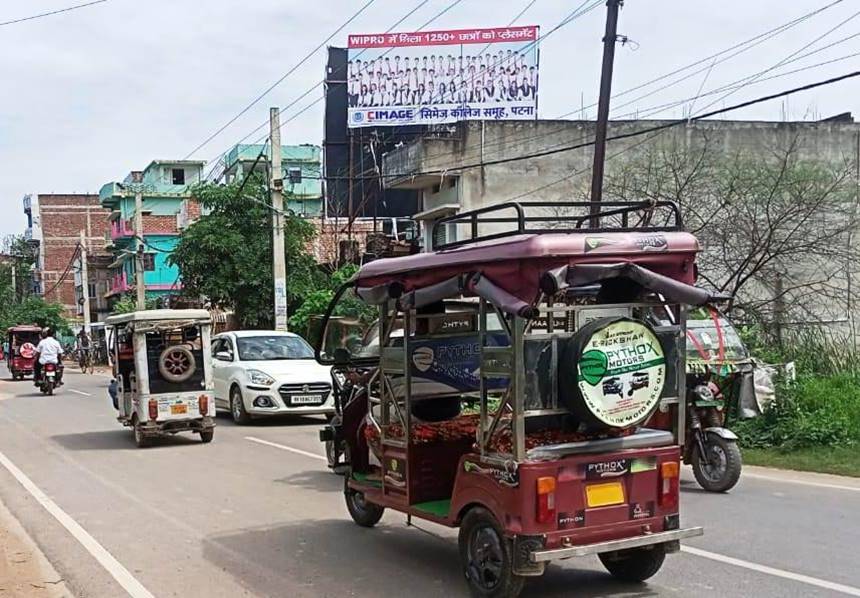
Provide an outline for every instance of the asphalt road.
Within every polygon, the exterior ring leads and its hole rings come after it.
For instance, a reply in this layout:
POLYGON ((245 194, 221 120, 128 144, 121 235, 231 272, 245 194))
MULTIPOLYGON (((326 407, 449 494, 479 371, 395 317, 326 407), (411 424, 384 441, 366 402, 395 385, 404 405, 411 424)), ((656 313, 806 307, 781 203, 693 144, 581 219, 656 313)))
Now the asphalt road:
MULTIPOLYGON (((195 436, 178 435, 144 450, 135 449, 131 432, 118 424, 105 390, 107 378, 68 372, 66 385, 53 397, 44 397, 28 382, 11 382, 4 368, 0 373, 0 500, 14 514, 78 597, 110 597, 365 596, 465 596, 458 566, 455 531, 424 522, 408 528, 402 515, 388 512, 377 529, 361 529, 351 522, 342 501, 342 479, 328 472, 316 434, 322 419, 282 420, 241 427, 220 416, 213 444, 202 445, 195 436)), ((732 494, 712 495, 699 491, 689 478, 683 484, 682 508, 684 525, 705 525, 706 535, 688 543, 685 552, 669 557, 661 572, 645 585, 630 585, 613 581, 594 558, 552 564, 544 577, 529 582, 526 596, 684 596, 717 595, 723 597, 860 596, 860 483, 821 477, 779 474, 760 469, 744 477, 732 494)))

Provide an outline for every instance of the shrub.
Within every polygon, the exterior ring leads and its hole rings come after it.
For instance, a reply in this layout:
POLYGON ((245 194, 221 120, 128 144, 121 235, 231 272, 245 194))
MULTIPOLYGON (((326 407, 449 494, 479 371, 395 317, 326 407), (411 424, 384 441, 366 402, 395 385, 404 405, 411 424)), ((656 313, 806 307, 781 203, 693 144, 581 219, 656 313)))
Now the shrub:
POLYGON ((756 448, 776 447, 787 450, 817 446, 845 446, 860 442, 860 375, 852 372, 832 375, 803 375, 795 383, 781 382, 777 390, 777 399, 761 417, 737 423, 734 428, 739 435, 744 446, 756 448))

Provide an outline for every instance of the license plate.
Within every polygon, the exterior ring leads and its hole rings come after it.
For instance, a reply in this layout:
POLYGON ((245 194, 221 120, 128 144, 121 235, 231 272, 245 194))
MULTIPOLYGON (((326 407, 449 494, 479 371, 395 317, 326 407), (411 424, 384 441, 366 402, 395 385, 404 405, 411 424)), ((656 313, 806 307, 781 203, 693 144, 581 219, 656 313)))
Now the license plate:
POLYGON ((290 398, 291 403, 296 404, 314 404, 323 402, 323 398, 322 395, 315 394, 313 395, 306 395, 292 395, 290 398))
POLYGON ((49 378, 53 378, 55 377, 55 373, 51 371, 52 372, 47 372, 46 375, 49 378))
POLYGON ((171 415, 177 415, 186 414, 188 410, 187 405, 183 404, 178 404, 176 405, 171 405, 170 409, 171 415))
POLYGON ((586 486, 587 507, 599 507, 620 504, 624 504, 624 490, 621 482, 611 482, 600 484, 593 484, 586 486))

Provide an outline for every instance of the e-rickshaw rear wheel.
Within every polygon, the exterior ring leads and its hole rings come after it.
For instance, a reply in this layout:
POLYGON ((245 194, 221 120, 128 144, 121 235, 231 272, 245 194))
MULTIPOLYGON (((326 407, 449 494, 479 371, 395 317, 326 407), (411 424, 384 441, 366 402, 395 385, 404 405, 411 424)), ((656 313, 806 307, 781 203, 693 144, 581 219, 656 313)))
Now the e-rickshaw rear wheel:
POLYGON ((135 445, 139 448, 147 448, 150 444, 150 439, 146 436, 143 433, 142 427, 137 417, 135 416, 132 421, 132 425, 134 434, 135 445))
POLYGON ((608 553, 599 554, 599 559, 612 576, 622 581, 631 582, 643 582, 656 574, 660 569, 665 559, 665 548, 661 545, 656 545, 652 547, 637 548, 608 553))
POLYGON ((344 491, 347 508, 354 522, 360 526, 369 528, 375 526, 380 520, 384 513, 384 508, 366 500, 364 494, 349 487, 349 482, 352 476, 350 471, 346 473, 344 483, 344 491))
POLYGON ((501 527, 495 517, 487 510, 481 507, 474 507, 464 516, 460 527, 458 541, 461 564, 472 595, 483 598, 515 598, 521 593, 526 579, 513 573, 512 542, 505 537, 501 527))
POLYGON ((202 443, 209 443, 213 440, 214 436, 214 429, 210 428, 211 429, 204 430, 200 432, 200 436, 202 443))

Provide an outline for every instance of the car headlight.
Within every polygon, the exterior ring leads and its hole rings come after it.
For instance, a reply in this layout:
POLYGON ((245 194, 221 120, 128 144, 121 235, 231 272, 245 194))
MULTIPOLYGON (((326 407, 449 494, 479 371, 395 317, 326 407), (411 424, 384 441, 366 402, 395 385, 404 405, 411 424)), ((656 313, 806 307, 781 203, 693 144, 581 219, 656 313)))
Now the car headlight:
POLYGON ((270 376, 264 372, 258 370, 252 369, 247 371, 247 376, 250 383, 254 385, 267 386, 274 384, 275 380, 270 376))

